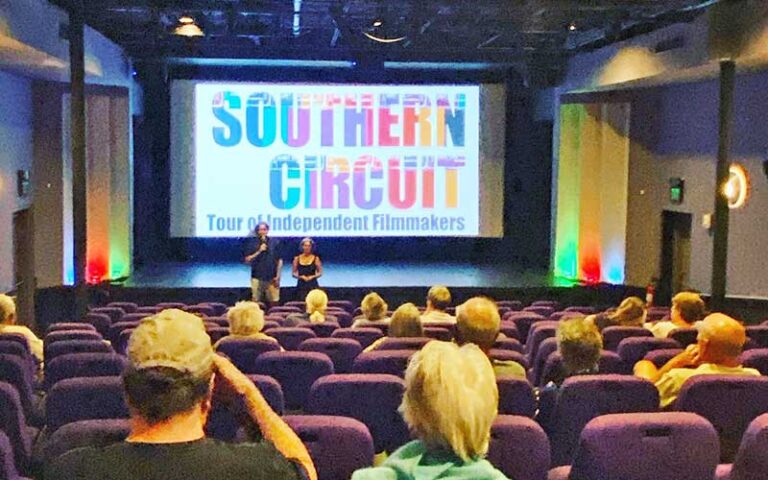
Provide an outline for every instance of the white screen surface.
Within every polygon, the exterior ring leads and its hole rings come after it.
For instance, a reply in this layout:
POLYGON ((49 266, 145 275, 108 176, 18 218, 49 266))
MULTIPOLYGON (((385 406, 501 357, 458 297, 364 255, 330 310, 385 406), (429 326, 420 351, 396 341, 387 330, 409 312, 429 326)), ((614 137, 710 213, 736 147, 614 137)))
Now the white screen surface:
POLYGON ((261 220, 269 223, 271 236, 502 236, 505 92, 502 85, 381 85, 222 83, 176 80, 172 85, 172 157, 171 234, 178 237, 239 237, 247 235, 261 220))

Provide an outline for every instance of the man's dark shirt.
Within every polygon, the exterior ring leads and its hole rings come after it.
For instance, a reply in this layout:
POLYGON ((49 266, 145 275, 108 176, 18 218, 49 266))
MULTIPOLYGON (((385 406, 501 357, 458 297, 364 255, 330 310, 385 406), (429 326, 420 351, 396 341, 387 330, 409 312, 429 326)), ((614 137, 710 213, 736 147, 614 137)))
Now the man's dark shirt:
POLYGON ((285 459, 270 442, 230 444, 211 439, 202 439, 190 442, 167 444, 152 444, 123 442, 100 448, 89 447, 73 450, 59 457, 46 468, 45 480, 186 480, 244 480, 298 480, 302 478, 300 465, 285 459))
MULTIPOLYGON (((251 265, 251 278, 262 280, 270 281, 277 276, 277 264, 280 258, 279 253, 279 242, 275 239, 266 236, 267 250, 261 253, 252 260, 251 265)), ((260 237, 251 237, 247 239, 244 255, 247 256, 253 254, 259 249, 261 242, 260 237)))

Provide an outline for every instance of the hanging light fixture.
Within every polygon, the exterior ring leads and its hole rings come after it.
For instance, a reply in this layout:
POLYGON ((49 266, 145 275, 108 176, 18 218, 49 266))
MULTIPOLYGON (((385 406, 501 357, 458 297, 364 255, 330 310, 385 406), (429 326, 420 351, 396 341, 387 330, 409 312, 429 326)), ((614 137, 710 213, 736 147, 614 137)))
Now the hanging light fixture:
POLYGON ((384 13, 380 13, 371 23, 368 27, 363 29, 362 34, 371 40, 381 43, 388 44, 400 42, 408 37, 404 35, 392 35, 394 29, 396 29, 396 22, 385 22, 384 17, 384 13))
POLYGON ((200 37, 204 36, 204 32, 191 16, 187 15, 184 15, 178 18, 178 24, 175 28, 173 32, 174 35, 184 36, 189 38, 196 37, 200 37))

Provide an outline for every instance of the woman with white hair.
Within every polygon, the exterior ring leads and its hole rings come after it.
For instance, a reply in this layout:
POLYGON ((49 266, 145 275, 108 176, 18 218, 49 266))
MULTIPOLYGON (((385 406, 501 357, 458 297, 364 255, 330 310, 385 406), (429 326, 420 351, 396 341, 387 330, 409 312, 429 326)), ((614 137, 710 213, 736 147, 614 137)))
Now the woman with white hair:
POLYGON ((360 308, 363 314, 355 318, 352 326, 353 328, 373 326, 383 324, 390 324, 390 319, 387 315, 388 309, 388 305, 380 295, 374 291, 365 296, 361 302, 360 308))
POLYGON ((21 334, 26 338, 30 351, 39 363, 43 361, 43 341, 36 336, 28 327, 21 325, 16 325, 16 306, 13 298, 4 294, 0 294, 0 333, 8 333, 21 334))
POLYGON ((258 303, 250 301, 242 301, 237 303, 232 307, 228 309, 227 316, 230 327, 230 334, 220 339, 214 346, 215 349, 222 341, 229 339, 250 339, 267 340, 277 342, 276 339, 267 335, 262 332, 265 324, 264 314, 258 303))
POLYGON ((282 325, 286 327, 294 327, 304 325, 308 323, 313 324, 328 322, 337 322, 336 317, 326 314, 328 303, 328 297, 326 293, 319 289, 314 289, 309 292, 305 299, 306 311, 302 314, 295 313, 289 315, 283 320, 282 325))
POLYGON ((487 357, 476 345, 470 344, 460 347, 452 343, 432 341, 412 357, 405 375, 406 389, 400 410, 412 433, 417 439, 399 448, 379 467, 357 470, 351 480, 371 480, 390 479, 407 480, 421 478, 440 479, 455 478, 479 480, 500 480, 508 478, 483 458, 488 450, 491 425, 497 415, 498 393, 493 369, 487 357))

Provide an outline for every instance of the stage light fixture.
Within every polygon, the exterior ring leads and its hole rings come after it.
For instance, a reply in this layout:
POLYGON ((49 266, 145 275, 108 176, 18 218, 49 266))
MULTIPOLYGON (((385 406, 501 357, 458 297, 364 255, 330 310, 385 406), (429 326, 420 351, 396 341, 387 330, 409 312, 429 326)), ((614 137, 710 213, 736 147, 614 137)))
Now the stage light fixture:
POLYGON ((748 172, 741 164, 732 164, 729 168, 729 178, 723 186, 722 191, 723 195, 727 198, 729 209, 735 209, 742 208, 746 203, 749 196, 750 185, 748 172))
POLYGON ((190 38, 195 37, 200 37, 204 36, 204 32, 191 16, 187 15, 184 15, 178 18, 178 26, 174 29, 173 34, 176 35, 188 37, 190 38))
POLYGON ((372 26, 376 28, 380 27, 383 25, 383 21, 380 19, 376 19, 372 22, 372 26))
POLYGON ((571 22, 568 26, 568 30, 572 32, 576 31, 578 28, 575 22, 571 22))

